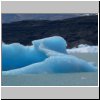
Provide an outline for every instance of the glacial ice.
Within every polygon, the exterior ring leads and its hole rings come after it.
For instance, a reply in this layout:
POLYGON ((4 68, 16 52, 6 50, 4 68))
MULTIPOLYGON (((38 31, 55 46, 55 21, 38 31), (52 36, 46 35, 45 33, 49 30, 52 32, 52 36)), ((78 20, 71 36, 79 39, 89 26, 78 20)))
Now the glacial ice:
POLYGON ((67 49, 68 54, 69 53, 98 53, 98 46, 90 46, 86 44, 82 44, 78 45, 78 48, 74 47, 75 48, 67 49))
POLYGON ((62 73, 79 72, 92 72, 97 70, 95 66, 89 63, 84 60, 71 55, 68 55, 66 51, 67 44, 65 40, 61 37, 57 36, 52 36, 54 37, 50 37, 42 39, 32 41, 33 46, 24 46, 18 43, 9 44, 9 45, 3 43, 2 46, 2 73, 5 74, 9 74, 13 75, 20 74, 27 74, 44 73, 62 73))

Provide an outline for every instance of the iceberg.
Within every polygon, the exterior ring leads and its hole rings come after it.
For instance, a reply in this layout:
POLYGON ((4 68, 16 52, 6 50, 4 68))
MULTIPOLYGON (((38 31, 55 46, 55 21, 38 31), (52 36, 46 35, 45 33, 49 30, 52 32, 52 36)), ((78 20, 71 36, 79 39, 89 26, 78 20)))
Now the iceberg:
POLYGON ((32 41, 33 46, 24 46, 18 43, 8 44, 10 45, 3 43, 2 46, 2 73, 7 75, 9 74, 13 75, 20 74, 25 74, 48 73, 63 73, 80 72, 93 72, 97 70, 97 69, 93 64, 89 63, 88 62, 84 60, 68 54, 66 51, 67 44, 65 40, 62 37, 58 36, 52 36, 54 37, 50 37, 42 39, 32 41))
POLYGON ((98 46, 90 46, 86 44, 82 44, 78 45, 78 48, 75 47, 71 49, 67 49, 67 52, 70 53, 98 53, 98 46))

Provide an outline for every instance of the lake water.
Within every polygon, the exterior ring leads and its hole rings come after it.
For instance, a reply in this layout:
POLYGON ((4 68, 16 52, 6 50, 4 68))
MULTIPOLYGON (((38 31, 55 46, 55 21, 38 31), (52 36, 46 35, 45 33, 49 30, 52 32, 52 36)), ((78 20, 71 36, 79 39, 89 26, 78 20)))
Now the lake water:
MULTIPOLYGON (((55 74, 31 74, 29 75, 30 74, 26 75, 2 75, 2 86, 97 86, 98 84, 98 71, 96 72, 89 72, 73 73, 55 74)), ((70 54, 78 57, 79 57, 88 61, 89 62, 94 62, 94 63, 98 68, 98 53, 72 53, 74 54, 70 54)))

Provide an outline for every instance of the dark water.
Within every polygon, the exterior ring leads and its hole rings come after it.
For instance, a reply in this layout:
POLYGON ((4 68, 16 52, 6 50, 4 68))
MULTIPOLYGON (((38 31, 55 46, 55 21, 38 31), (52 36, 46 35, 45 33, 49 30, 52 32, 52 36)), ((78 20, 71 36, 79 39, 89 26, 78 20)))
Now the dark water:
MULTIPOLYGON (((30 75, 32 74, 28 75, 12 75, 14 76, 8 75, 2 75, 2 86, 97 86, 98 84, 98 72, 82 72, 80 73, 72 73, 56 74, 34 74, 30 75)), ((94 63, 96 66, 97 68, 98 64, 98 54, 96 53, 88 54, 90 53, 83 53, 85 54, 80 53, 78 54, 76 53, 74 54, 74 53, 70 55, 73 55, 79 57, 88 61, 89 62, 94 62, 94 63)))

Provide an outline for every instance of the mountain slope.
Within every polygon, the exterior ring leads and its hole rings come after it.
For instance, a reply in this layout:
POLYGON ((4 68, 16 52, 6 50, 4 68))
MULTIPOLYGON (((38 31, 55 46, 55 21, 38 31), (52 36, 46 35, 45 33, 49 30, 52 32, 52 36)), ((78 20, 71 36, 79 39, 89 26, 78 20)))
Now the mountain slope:
POLYGON ((26 20, 60 20, 70 18, 81 16, 88 15, 92 15, 90 14, 2 14, 2 23, 7 23, 19 21, 26 20))
POLYGON ((98 45, 98 16, 96 15, 90 15, 92 16, 87 16, 72 18, 61 20, 52 21, 48 20, 32 20, 20 21, 7 24, 2 24, 2 38, 3 42, 8 43, 18 42, 25 45, 31 45, 31 41, 34 40, 43 38, 57 35, 60 36, 62 36, 68 43, 68 47, 70 47, 71 48, 76 46, 76 47, 80 44, 98 45))

